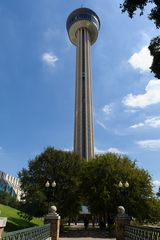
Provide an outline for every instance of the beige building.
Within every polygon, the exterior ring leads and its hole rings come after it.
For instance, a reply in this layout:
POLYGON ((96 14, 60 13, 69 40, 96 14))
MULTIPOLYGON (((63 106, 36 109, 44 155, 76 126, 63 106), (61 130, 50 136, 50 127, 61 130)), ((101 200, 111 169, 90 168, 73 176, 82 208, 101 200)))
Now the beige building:
POLYGON ((95 12, 90 9, 86 8, 80 8, 73 11, 69 16, 67 20, 67 29, 69 37, 71 41, 76 47, 76 78, 75 101, 75 111, 74 134, 74 151, 78 154, 84 159, 88 160, 94 157, 94 141, 93 124, 92 101, 92 84, 91 75, 90 52, 90 46, 96 41, 100 27, 100 21, 98 17, 95 12))

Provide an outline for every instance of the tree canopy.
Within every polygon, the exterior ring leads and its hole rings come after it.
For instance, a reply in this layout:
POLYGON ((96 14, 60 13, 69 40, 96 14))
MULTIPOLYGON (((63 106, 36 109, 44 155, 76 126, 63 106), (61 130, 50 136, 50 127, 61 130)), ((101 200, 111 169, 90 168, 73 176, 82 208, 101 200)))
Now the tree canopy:
MULTIPOLYGON (((122 12, 127 12, 130 18, 133 18, 134 15, 137 10, 140 9, 140 15, 143 15, 145 8, 149 3, 153 5, 152 6, 150 12, 148 16, 149 19, 152 20, 158 29, 160 28, 160 1, 158 0, 135 0, 137 1, 129 0, 124 0, 124 1, 120 6, 120 7, 122 10, 122 12)), ((160 36, 157 36, 151 40, 149 48, 150 52, 153 57, 153 62, 150 68, 151 70, 155 75, 155 77, 159 78, 160 80, 160 36)))
POLYGON ((25 211, 35 216, 42 216, 47 213, 48 209, 48 203, 49 199, 55 204, 58 210, 59 214, 63 217, 75 215, 79 212, 80 206, 79 192, 78 185, 78 175, 81 167, 80 160, 79 156, 73 153, 56 150, 52 147, 48 147, 44 152, 39 155, 33 160, 29 161, 28 169, 23 169, 19 173, 20 180, 21 182, 21 186, 24 192, 24 197, 23 207, 25 211), (48 188, 44 187, 47 180, 52 181, 56 181, 56 186, 54 190, 54 197, 52 197, 53 193, 51 187, 48 193, 48 188))
POLYGON ((81 205, 85 205, 89 206, 91 213, 96 216, 103 217, 103 219, 107 221, 116 214, 118 205, 123 205, 129 214, 140 220, 153 221, 156 219, 160 219, 159 200, 155 198, 152 189, 152 181, 151 177, 147 171, 137 167, 136 162, 131 160, 126 156, 109 153, 97 156, 93 159, 89 161, 82 160, 74 153, 57 150, 52 147, 48 147, 40 155, 36 156, 34 160, 29 161, 28 167, 19 172, 22 190, 24 191, 22 206, 21 210, 33 216, 42 216, 48 212, 48 203, 49 199, 57 206, 58 212, 62 218, 68 217, 71 218, 75 217, 79 214, 81 205), (44 184, 48 181, 57 181, 53 198, 52 188, 46 188, 44 184), (129 186, 127 189, 123 187, 120 189, 118 185, 121 180, 123 184, 128 180, 129 186))
POLYGON ((160 78, 160 37, 156 37, 152 39, 149 47, 150 52, 153 57, 153 61, 151 67, 150 67, 153 73, 154 71, 155 75, 155 78, 156 76, 159 80, 160 78))
POLYGON ((135 162, 130 160, 127 156, 123 156, 111 153, 106 153, 108 154, 98 156, 94 159, 84 164, 82 169, 81 180, 81 188, 82 194, 86 202, 90 209, 93 214, 102 216, 106 220, 115 215, 117 211, 117 205, 123 205, 128 213, 138 219, 147 221, 151 220, 152 205, 149 200, 153 199, 152 184, 151 178, 148 172, 145 170, 137 167, 135 162), (121 180, 122 183, 129 182, 129 188, 120 188, 118 185, 121 180))

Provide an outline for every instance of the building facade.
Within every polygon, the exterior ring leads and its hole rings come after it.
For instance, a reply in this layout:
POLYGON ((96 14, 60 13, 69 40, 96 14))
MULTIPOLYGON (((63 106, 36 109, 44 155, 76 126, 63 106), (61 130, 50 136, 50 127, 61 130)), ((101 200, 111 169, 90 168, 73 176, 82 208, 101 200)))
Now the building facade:
POLYGON ((75 99, 75 108, 74 131, 74 152, 75 152, 85 159, 88 160, 94 157, 94 141, 93 124, 92 101, 92 84, 91 75, 90 52, 90 46, 96 41, 100 27, 100 21, 98 16, 91 9, 85 8, 80 8, 73 11, 69 16, 67 20, 67 24, 66 25, 69 37, 71 41, 76 47, 76 76, 75 99))
POLYGON ((1 192, 5 192, 11 195, 11 196, 15 196, 19 202, 20 200, 21 192, 19 179, 15 177, 1 171, 0 172, 0 190, 1 192))

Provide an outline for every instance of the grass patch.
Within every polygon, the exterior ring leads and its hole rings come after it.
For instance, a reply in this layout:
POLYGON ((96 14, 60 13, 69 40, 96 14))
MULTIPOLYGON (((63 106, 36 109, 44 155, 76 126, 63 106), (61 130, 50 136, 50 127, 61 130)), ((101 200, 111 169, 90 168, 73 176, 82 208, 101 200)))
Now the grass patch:
POLYGON ((5 228, 5 232, 9 232, 18 230, 26 228, 33 227, 37 225, 42 225, 43 223, 43 221, 42 220, 38 218, 34 218, 29 222, 28 222, 22 218, 17 214, 19 210, 13 208, 2 204, 0 204, 0 210, 1 212, 0 217, 7 217, 7 224, 5 228))

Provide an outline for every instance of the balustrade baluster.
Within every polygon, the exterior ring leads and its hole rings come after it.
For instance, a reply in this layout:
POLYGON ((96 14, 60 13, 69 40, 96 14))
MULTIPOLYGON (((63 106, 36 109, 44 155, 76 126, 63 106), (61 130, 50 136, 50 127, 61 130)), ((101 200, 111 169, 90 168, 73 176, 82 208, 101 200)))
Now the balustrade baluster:
POLYGON ((6 233, 4 237, 3 236, 2 240, 45 240, 50 237, 50 224, 46 224, 43 226, 30 228, 13 232, 9 233, 6 233))
POLYGON ((125 240, 160 240, 160 228, 148 227, 143 227, 135 226, 129 225, 131 226, 125 226, 125 240))

